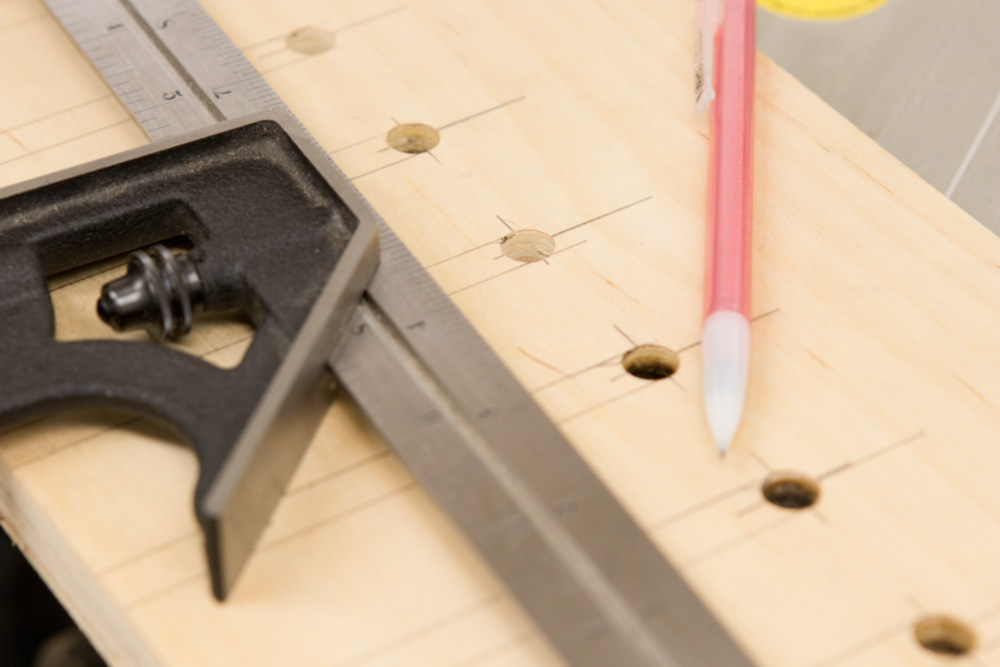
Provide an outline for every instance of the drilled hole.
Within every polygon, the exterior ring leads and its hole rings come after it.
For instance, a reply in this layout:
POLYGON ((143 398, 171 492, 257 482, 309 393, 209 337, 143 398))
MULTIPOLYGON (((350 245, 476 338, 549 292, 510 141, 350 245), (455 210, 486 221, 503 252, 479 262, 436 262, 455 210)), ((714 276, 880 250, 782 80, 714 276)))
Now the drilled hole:
POLYGON ((674 351, 661 345, 640 345, 624 354, 622 360, 623 366, 627 372, 636 377, 651 380, 658 380, 668 378, 677 371, 680 361, 679 355, 674 351))
POLYGON ((310 55, 321 53, 333 49, 335 42, 334 33, 326 29, 315 26, 307 26, 290 33, 286 40, 288 48, 299 53, 310 55))
POLYGON ((425 152, 434 148, 440 142, 440 135, 437 129, 428 125, 419 123, 408 123, 395 126, 387 135, 386 139, 389 146, 398 151, 412 154, 425 152))
POLYGON ((762 493, 767 501, 779 507, 790 509, 803 509, 811 506, 816 503, 820 495, 820 487, 816 481, 805 475, 793 472, 776 472, 769 476, 765 481, 762 487, 762 493))
POLYGON ((920 645, 929 651, 939 654, 953 656, 967 655, 974 647, 976 642, 976 636, 973 630, 967 625, 953 618, 944 615, 927 617, 917 623, 914 630, 915 638, 920 645))
POLYGON ((501 251, 507 257, 514 260, 528 263, 542 260, 552 255, 555 251, 556 243, 553 237, 540 230, 526 229, 517 231, 503 238, 501 242, 501 251))

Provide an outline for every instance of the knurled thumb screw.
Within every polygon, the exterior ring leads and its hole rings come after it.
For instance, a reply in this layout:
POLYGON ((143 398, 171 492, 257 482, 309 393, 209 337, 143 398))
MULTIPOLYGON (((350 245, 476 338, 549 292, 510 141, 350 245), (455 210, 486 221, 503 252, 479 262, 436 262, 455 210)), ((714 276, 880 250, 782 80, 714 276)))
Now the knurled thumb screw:
POLYGON ((126 275, 104 285, 97 306, 98 316, 117 332, 144 329, 155 341, 176 340, 190 331, 194 314, 204 309, 204 287, 196 266, 186 253, 175 254, 163 245, 156 245, 146 250, 135 251, 129 256, 126 275))

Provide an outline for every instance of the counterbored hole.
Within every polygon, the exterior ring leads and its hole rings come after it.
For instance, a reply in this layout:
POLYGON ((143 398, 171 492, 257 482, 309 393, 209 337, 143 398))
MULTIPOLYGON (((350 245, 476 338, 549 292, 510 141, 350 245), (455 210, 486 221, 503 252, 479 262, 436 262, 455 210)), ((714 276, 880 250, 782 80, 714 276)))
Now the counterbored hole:
POLYGON ((307 26, 296 30, 289 34, 286 40, 288 48, 299 53, 310 55, 321 53, 332 49, 335 44, 335 37, 333 32, 317 26, 307 26))
POLYGON ((763 483, 762 492, 767 501, 779 507, 790 509, 803 509, 811 506, 816 503, 820 495, 820 487, 816 481, 804 474, 793 472, 784 471, 771 474, 763 483))
POLYGON ((437 129, 428 125, 420 123, 408 123, 395 126, 387 135, 386 139, 389 146, 398 151, 406 153, 420 153, 428 151, 437 146, 440 140, 440 135, 437 129))
POLYGON ((673 350, 659 345, 648 344, 639 346, 630 350, 623 355, 622 362, 623 366, 627 372, 636 377, 651 380, 658 380, 668 378, 676 372, 680 363, 679 355, 673 350))
POLYGON ((976 634, 967 624, 947 616, 939 615, 927 617, 918 622, 914 629, 915 638, 922 647, 934 653, 953 656, 965 655, 973 649, 976 643, 976 634))
POLYGON ((554 253, 556 245, 555 239, 547 233, 532 229, 525 229, 516 231, 508 235, 501 240, 501 251, 507 257, 514 260, 529 263, 545 259, 554 253))

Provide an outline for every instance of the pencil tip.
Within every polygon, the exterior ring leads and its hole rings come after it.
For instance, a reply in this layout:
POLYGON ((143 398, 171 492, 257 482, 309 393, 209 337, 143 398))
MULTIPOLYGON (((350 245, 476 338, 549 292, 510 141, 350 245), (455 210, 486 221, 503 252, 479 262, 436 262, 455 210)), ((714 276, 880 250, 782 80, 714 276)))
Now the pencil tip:
POLYGON ((703 337, 703 389, 707 421, 721 458, 725 456, 740 426, 746 395, 749 359, 750 328, 749 321, 740 313, 732 311, 718 311, 706 318, 703 337))

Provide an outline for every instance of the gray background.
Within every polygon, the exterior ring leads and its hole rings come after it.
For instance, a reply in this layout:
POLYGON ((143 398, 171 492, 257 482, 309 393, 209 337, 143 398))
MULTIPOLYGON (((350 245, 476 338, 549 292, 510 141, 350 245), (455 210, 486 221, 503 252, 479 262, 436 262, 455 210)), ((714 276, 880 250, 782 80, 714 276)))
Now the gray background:
POLYGON ((862 17, 840 22, 809 22, 783 17, 762 9, 758 10, 758 47, 898 158, 1000 236, 1000 90, 1000 0, 890 0, 886 5, 862 17))

